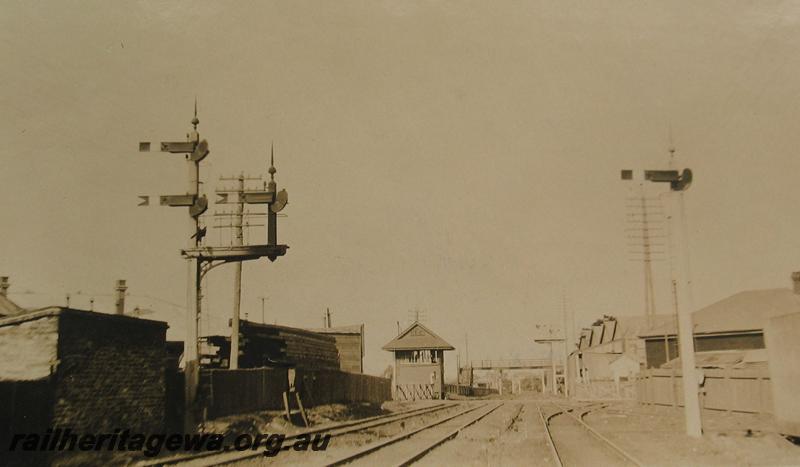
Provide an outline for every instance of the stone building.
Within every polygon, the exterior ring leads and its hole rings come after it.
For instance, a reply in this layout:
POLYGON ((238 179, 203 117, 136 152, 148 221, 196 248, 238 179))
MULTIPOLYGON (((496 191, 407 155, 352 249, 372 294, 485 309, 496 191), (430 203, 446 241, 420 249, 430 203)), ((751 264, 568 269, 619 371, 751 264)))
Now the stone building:
POLYGON ((12 433, 43 433, 47 428, 68 427, 74 432, 95 433, 112 433, 117 429, 143 433, 156 433, 164 430, 165 416, 165 341, 167 326, 164 322, 58 307, 52 307, 17 316, 0 319, 0 420, 4 421, 0 427, 0 440, 12 433))

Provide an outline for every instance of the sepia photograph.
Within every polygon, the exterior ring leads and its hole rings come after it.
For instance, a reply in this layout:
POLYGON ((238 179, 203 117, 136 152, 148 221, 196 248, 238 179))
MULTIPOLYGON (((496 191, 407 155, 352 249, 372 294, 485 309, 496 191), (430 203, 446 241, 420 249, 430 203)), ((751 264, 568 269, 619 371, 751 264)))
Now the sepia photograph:
POLYGON ((800 466, 800 116, 800 2, 788 0, 496 0, 68 0, 0 0, 0 466, 464 466, 485 467, 800 466))

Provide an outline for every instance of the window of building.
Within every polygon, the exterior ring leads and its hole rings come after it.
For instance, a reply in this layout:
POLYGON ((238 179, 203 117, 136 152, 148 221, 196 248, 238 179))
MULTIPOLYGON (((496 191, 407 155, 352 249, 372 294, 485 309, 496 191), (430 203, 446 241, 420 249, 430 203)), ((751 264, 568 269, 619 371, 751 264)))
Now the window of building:
POLYGON ((396 356, 398 363, 411 364, 435 364, 440 362, 442 351, 436 350, 409 350, 405 351, 400 351, 396 352, 396 356))

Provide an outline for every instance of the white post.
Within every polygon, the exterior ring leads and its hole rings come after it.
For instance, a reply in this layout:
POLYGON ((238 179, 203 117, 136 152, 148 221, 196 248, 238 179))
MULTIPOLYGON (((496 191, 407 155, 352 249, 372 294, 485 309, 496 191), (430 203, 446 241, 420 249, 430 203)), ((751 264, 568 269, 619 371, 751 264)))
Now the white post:
POLYGON ((692 316, 692 299, 688 243, 688 235, 683 191, 677 191, 672 194, 677 206, 675 210, 680 216, 680 238, 682 246, 680 265, 679 287, 678 288, 681 298, 678 302, 678 318, 680 355, 682 370, 682 378, 684 397, 684 411, 687 436, 700 437, 702 433, 702 426, 698 390, 698 382, 695 363, 692 316))

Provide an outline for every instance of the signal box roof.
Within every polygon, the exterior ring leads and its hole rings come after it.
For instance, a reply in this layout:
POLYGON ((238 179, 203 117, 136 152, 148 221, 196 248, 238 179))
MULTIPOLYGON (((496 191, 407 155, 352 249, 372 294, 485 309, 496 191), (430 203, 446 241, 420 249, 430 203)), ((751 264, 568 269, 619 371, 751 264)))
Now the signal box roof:
POLYGON ((383 349, 389 351, 412 350, 456 350, 452 346, 419 322, 415 322, 387 344, 383 346, 383 349))

